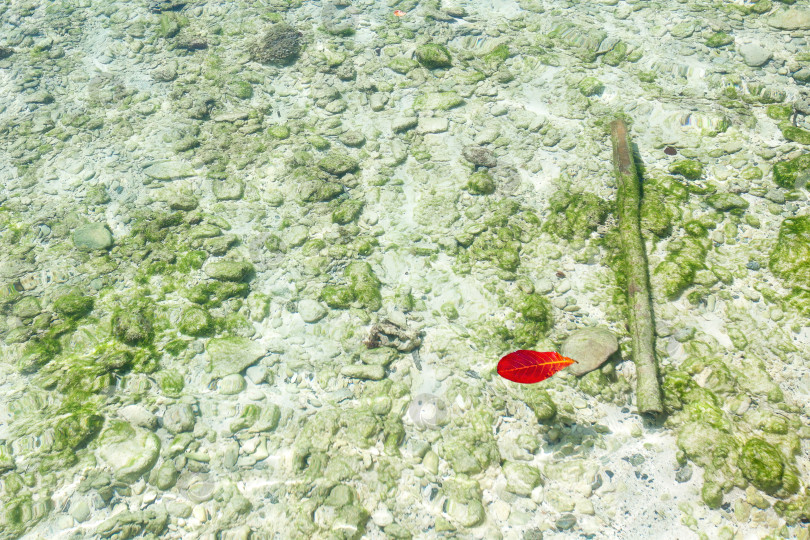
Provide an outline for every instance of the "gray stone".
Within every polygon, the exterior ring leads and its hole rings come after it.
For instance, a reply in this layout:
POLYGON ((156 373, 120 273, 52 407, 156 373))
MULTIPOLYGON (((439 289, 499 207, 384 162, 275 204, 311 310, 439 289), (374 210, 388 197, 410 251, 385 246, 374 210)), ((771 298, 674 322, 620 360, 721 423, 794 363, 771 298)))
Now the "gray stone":
POLYGON ((193 176, 195 173, 190 165, 181 161, 165 161, 151 164, 144 169, 144 173, 151 178, 158 180, 169 180, 193 176))
POLYGON ((86 499, 82 499, 77 502, 73 504, 71 504, 69 513, 75 520, 81 523, 86 521, 90 517, 91 513, 91 509, 89 504, 86 499))
POLYGON ((73 236, 74 243, 78 248, 86 250, 101 250, 108 249, 113 243, 113 239, 112 235, 105 225, 98 223, 90 223, 79 227, 74 231, 73 236))
POLYGON ((772 58, 772 53, 757 43, 747 43, 740 46, 739 51, 745 63, 751 67, 758 67, 767 63, 772 58))
POLYGON ((121 408, 118 413, 126 420, 134 426, 143 427, 153 431, 158 427, 158 420, 156 416, 140 405, 132 404, 121 408))
POLYGON ((309 299, 303 299, 298 304, 298 313, 305 322, 310 323, 316 322, 323 318, 328 312, 327 308, 326 308, 317 301, 309 299))
POLYGON ((602 327, 593 327, 574 331, 562 345, 561 354, 578 361, 567 368, 570 373, 579 376, 599 368, 608 358, 618 350, 618 342, 616 337, 609 329, 602 327))
POLYGON ((174 434, 193 430, 196 419, 193 411, 190 405, 186 404, 174 404, 169 406, 163 416, 163 427, 174 434))
POLYGON ((804 9, 789 9, 775 12, 767 21, 772 27, 785 30, 805 30, 810 29, 810 10, 804 9))
POLYGON ((260 344, 242 337, 213 338, 208 342, 206 349, 212 369, 211 376, 217 378, 236 373, 240 373, 264 356, 266 351, 260 344))

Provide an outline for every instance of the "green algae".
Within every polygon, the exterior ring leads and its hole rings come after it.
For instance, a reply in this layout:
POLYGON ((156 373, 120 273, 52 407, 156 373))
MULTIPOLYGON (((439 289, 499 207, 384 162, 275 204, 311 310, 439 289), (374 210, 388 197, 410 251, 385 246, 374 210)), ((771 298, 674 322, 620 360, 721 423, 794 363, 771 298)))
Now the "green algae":
POLYGON ((774 182, 780 187, 787 189, 793 189, 797 188, 799 183, 805 184, 810 176, 810 152, 799 156, 791 160, 781 161, 773 165, 773 174, 774 182))
POLYGON ((180 318, 178 325, 178 329, 184 334, 191 336, 198 337, 210 335, 214 329, 214 321, 208 311, 199 307, 191 307, 184 310, 180 318))
POLYGON ((351 289, 357 301, 361 303, 365 308, 371 311, 378 311, 382 306, 382 297, 380 291, 381 284, 379 280, 368 263, 364 261, 353 261, 348 265, 344 271, 344 276, 349 280, 351 289))
POLYGON ((738 464, 744 476, 749 480, 759 489, 769 494, 775 494, 783 485, 783 474, 785 469, 782 454, 773 446, 760 438, 752 438, 743 445, 738 464))
POLYGON ((356 299, 356 295, 352 287, 344 287, 332 285, 327 285, 322 290, 320 298, 330 307, 334 309, 348 309, 356 299))
POLYGON ((793 218, 787 218, 782 221, 779 232, 769 259, 769 267, 775 276, 779 277, 789 286, 810 289, 810 216, 800 216, 793 218))
POLYGON ((700 162, 693 160, 678 160, 671 165, 669 169, 670 173, 682 176, 687 179, 692 180, 696 180, 702 177, 703 173, 703 166, 700 162))
POLYGON ((362 201, 354 199, 348 199, 340 203, 340 204, 332 215, 332 222, 342 225, 346 225, 357 220, 362 212, 365 203, 362 201))
POLYGON ((543 226, 543 230, 565 239, 586 238, 600 225, 604 223, 610 210, 610 206, 606 201, 591 193, 574 193, 567 190, 560 190, 553 195, 549 203, 550 216, 543 226))
POLYGON ((495 180, 492 177, 487 171, 477 171, 470 176, 464 188, 474 195, 486 195, 494 193, 496 188, 495 180))
POLYGON ((427 43, 417 47, 415 51, 416 58, 420 64, 429 69, 450 67, 452 63, 450 52, 443 45, 431 43, 427 43))
POLYGON ((810 131, 794 126, 789 123, 781 123, 779 127, 785 139, 805 145, 810 145, 810 131))

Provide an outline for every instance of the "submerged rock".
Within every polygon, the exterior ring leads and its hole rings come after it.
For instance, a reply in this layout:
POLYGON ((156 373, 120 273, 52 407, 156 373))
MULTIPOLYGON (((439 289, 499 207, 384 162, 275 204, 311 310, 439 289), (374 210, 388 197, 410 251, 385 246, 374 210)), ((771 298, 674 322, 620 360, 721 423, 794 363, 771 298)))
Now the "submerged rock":
POLYGON ((90 223, 79 227, 74 231, 73 238, 74 243, 78 248, 89 251, 96 250, 102 250, 107 249, 112 246, 113 242, 112 235, 105 225, 98 223, 90 223))
POLYGON ((618 350, 618 342, 616 337, 609 329, 602 327, 593 327, 575 331, 562 345, 561 354, 574 359, 578 362, 568 367, 568 371, 578 376, 583 375, 600 367, 612 355, 618 350))

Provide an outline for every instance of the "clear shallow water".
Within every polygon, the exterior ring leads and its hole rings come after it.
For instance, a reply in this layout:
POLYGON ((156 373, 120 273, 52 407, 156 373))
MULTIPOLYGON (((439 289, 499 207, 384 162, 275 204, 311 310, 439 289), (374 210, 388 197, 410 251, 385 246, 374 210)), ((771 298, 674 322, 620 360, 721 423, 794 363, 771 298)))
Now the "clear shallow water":
MULTIPOLYGON (((579 3, 549 2, 434 3, 8 3, 0 6, 0 133, 4 139, 0 162, 0 338, 0 475, 3 537, 332 538, 749 538, 806 536, 807 436, 807 170, 808 3, 579 3), (655 420, 638 417, 615 206, 616 196, 608 123, 624 112, 643 182, 641 225, 648 260, 665 415, 655 420), (561 350, 594 326, 610 331, 620 350, 588 375, 562 372, 536 385, 519 387, 494 373, 498 358, 516 349, 561 350)), ((577 350, 579 362, 598 364, 612 344, 608 338, 577 350)))

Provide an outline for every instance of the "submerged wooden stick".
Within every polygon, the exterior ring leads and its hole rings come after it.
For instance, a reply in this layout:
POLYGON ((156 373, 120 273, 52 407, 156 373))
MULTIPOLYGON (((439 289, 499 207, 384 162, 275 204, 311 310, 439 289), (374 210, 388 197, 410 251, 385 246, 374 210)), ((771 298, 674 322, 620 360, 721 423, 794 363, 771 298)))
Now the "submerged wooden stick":
POLYGON ((627 284, 627 296, 629 311, 629 323, 632 342, 632 352, 637 374, 637 388, 636 397, 638 412, 644 414, 658 414, 663 412, 663 407, 658 376, 658 369, 655 352, 654 321, 649 284, 648 269, 640 227, 640 211, 641 193, 638 176, 632 157, 627 129, 624 121, 619 119, 611 123, 611 136, 613 148, 613 158, 617 181, 617 195, 618 217, 623 263, 627 284))

